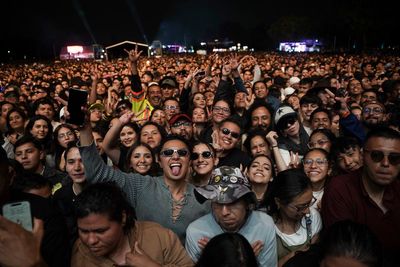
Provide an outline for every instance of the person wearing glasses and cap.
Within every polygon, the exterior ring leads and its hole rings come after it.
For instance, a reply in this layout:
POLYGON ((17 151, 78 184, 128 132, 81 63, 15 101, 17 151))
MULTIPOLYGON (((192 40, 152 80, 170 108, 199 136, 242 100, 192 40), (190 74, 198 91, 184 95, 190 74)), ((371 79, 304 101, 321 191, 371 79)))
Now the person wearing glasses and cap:
POLYGON ((272 218, 265 213, 260 211, 254 211, 253 207, 256 202, 256 198, 248 180, 242 173, 239 168, 227 166, 222 166, 214 170, 208 185, 197 187, 194 192, 197 200, 201 203, 211 199, 212 205, 212 212, 198 219, 190 224, 186 232, 186 242, 185 246, 188 253, 195 262, 199 259, 202 251, 209 239, 225 232, 238 233, 244 236, 252 246, 258 260, 259 266, 277 266, 277 254, 274 224, 272 218))
POLYGON ((400 241, 399 237, 400 229, 400 182, 399 178, 400 170, 400 134, 396 131, 386 127, 372 129, 368 134, 363 149, 362 157, 363 159, 363 165, 358 171, 339 176, 334 177, 326 188, 322 200, 322 207, 321 212, 324 226, 328 227, 337 221, 348 220, 367 225, 380 240, 388 257, 392 256, 393 263, 398 263, 398 251, 400 251, 400 241))
POLYGON ((79 148, 85 170, 88 183, 92 183, 114 181, 125 193, 131 205, 135 208, 138 220, 143 220, 156 222, 176 233, 183 243, 185 239, 185 232, 188 225, 193 221, 202 216, 210 211, 210 207, 209 203, 201 204, 197 202, 193 194, 194 186, 188 183, 186 179, 189 171, 191 151, 189 143, 179 136, 170 136, 162 140, 158 154, 160 167, 163 169, 163 175, 158 177, 144 176, 137 173, 125 173, 108 166, 103 162, 95 148, 92 135, 92 130, 89 123, 86 123, 84 127, 80 129, 80 141, 79 148))

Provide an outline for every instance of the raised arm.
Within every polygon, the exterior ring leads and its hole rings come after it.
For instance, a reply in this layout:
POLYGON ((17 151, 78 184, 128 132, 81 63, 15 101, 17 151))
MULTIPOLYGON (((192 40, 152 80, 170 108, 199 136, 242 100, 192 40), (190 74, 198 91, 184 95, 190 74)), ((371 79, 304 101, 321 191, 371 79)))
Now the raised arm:
POLYGON ((103 143, 103 148, 108 157, 111 159, 114 165, 117 165, 119 161, 121 152, 120 151, 118 144, 118 140, 119 134, 124 125, 125 125, 130 121, 134 114, 132 112, 128 112, 124 114, 119 118, 113 120, 112 126, 108 131, 104 138, 103 143))
POLYGON ((131 77, 132 90, 136 93, 142 92, 141 82, 140 79, 137 66, 140 55, 143 51, 138 51, 138 46, 136 45, 134 50, 129 51, 125 50, 128 54, 128 58, 129 60, 128 65, 132 76, 131 77))

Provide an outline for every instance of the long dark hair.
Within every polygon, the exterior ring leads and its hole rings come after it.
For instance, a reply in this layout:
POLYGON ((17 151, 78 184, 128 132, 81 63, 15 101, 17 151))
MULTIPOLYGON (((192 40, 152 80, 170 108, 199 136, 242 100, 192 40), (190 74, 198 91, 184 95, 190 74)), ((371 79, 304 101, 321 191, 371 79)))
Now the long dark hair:
POLYGON ((151 167, 147 173, 147 175, 155 176, 157 173, 157 167, 156 158, 155 154, 153 150, 148 144, 140 142, 137 142, 131 146, 128 151, 125 159, 123 171, 128 173, 129 172, 135 172, 133 168, 130 165, 131 158, 133 153, 135 149, 141 146, 145 147, 146 148, 150 151, 153 161, 151 167))
POLYGON ((257 267, 258 265, 256 257, 250 244, 248 240, 239 233, 223 233, 212 238, 208 243, 204 249, 195 267, 257 267))
POLYGON ((303 170, 299 169, 289 169, 278 173, 276 178, 272 182, 267 191, 265 196, 264 203, 267 208, 268 214, 275 218, 279 218, 279 209, 274 199, 279 199, 282 204, 288 204, 292 202, 294 198, 295 198, 304 192, 308 189, 311 189, 311 184, 310 180, 306 175, 303 170))

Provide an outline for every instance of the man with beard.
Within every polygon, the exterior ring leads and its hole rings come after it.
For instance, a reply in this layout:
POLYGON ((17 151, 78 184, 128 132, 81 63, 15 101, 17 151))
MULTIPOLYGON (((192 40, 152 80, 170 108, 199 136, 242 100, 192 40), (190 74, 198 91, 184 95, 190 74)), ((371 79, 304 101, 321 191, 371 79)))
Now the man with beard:
POLYGON ((186 114, 182 113, 174 115, 169 121, 169 124, 171 128, 171 133, 180 136, 188 141, 193 141, 193 127, 191 118, 186 114))

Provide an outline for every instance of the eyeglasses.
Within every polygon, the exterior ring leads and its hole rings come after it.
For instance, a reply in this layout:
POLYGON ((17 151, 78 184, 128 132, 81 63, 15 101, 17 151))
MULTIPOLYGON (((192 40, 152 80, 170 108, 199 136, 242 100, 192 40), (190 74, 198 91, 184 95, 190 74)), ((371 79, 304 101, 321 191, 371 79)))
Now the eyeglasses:
POLYGON ((308 143, 308 147, 311 149, 316 147, 316 145, 320 146, 320 147, 324 145, 325 144, 330 142, 329 140, 321 139, 315 142, 310 142, 308 143))
POLYGON ((363 109, 363 113, 367 114, 374 113, 378 114, 383 113, 383 109, 379 107, 374 107, 376 108, 365 108, 363 109))
POLYGON ((294 209, 298 212, 303 212, 307 209, 315 204, 317 200, 315 197, 313 197, 310 203, 305 205, 299 206, 295 206, 290 204, 286 205, 294 209))
POLYGON ((166 157, 170 157, 175 153, 177 153, 179 157, 186 157, 189 153, 189 151, 185 149, 167 149, 160 152, 160 155, 166 157))
POLYGON ((175 110, 179 108, 180 107, 176 106, 171 105, 169 106, 165 106, 164 109, 167 110, 175 110))
POLYGON ((221 112, 226 114, 230 114, 230 109, 225 107, 215 106, 213 107, 213 111, 217 112, 221 112))
POLYGON ((186 127, 190 127, 192 124, 190 122, 186 121, 182 121, 175 123, 170 127, 177 128, 182 126, 186 127))
POLYGON ((289 118, 284 122, 283 127, 285 129, 287 129, 297 121, 297 118, 296 118, 293 117, 289 118))
POLYGON ((232 135, 230 136, 236 139, 238 139, 240 136, 240 134, 232 131, 226 128, 222 128, 221 131, 224 135, 232 135))
POLYGON ((70 137, 74 135, 72 131, 68 131, 68 132, 60 134, 58 134, 58 138, 63 139, 67 138, 65 137, 70 137))
POLYGON ((214 154, 210 151, 204 151, 200 153, 195 153, 194 151, 191 155, 191 159, 194 160, 195 160, 199 159, 200 155, 204 158, 207 159, 211 158, 213 155, 214 154))
POLYGON ((317 166, 321 166, 325 165, 328 161, 325 157, 325 159, 317 158, 315 159, 303 159, 303 165, 306 166, 310 166, 315 162, 317 166))
POLYGON ((369 153, 372 160, 373 161, 377 163, 382 161, 386 155, 390 164, 393 165, 399 165, 400 163, 400 153, 390 152, 392 153, 383 153, 382 151, 374 150, 370 150, 364 149, 364 151, 369 153))

